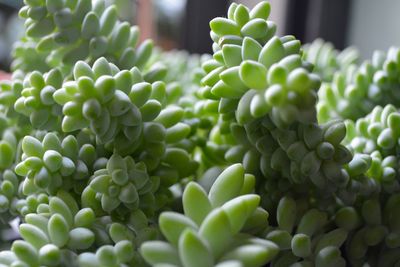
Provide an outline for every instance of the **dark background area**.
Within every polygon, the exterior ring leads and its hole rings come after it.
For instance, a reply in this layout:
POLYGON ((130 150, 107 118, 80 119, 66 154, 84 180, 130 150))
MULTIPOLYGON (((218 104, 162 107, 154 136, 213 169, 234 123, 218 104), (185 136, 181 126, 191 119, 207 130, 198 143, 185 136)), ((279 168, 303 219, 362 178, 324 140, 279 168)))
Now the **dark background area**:
MULTIPOLYGON (((333 1, 319 0, 291 0, 284 11, 285 26, 283 30, 283 34, 290 34, 295 36, 304 43, 311 42, 317 38, 322 38, 327 41, 332 42, 336 48, 343 49, 346 45, 346 40, 349 12, 351 5, 351 0, 337 0, 333 1)), ((184 33, 182 48, 190 52, 203 53, 211 53, 211 41, 208 37, 209 33, 209 29, 208 22, 213 18, 219 16, 224 16, 230 3, 228 0, 187 0, 184 33)))

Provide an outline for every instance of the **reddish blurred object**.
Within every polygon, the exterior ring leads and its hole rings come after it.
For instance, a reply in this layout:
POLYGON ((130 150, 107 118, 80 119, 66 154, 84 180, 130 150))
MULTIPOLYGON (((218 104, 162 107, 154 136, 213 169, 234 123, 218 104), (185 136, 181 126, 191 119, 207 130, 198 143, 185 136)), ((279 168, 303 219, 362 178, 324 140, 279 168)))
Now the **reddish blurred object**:
POLYGON ((0 81, 5 80, 11 80, 11 74, 9 73, 5 73, 7 72, 0 71, 0 81))
POLYGON ((138 0, 137 3, 138 7, 137 12, 137 24, 139 27, 141 32, 140 36, 141 40, 142 41, 149 38, 154 40, 154 26, 153 9, 153 5, 152 0, 138 0))

